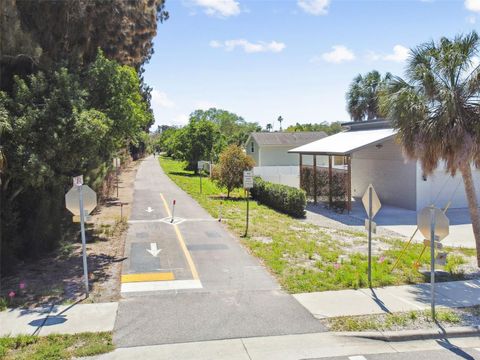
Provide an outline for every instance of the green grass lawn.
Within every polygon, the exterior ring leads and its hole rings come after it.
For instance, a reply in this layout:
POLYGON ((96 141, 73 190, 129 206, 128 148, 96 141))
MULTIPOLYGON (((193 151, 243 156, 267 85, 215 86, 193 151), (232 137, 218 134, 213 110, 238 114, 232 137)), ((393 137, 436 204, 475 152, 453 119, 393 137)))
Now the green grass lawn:
MULTIPOLYGON (((247 237, 242 237, 245 231, 246 204, 243 190, 235 190, 229 199, 224 199, 226 191, 219 188, 207 177, 202 177, 203 191, 200 195, 199 177, 184 169, 184 163, 163 157, 159 161, 166 174, 179 186, 190 195, 214 217, 218 217, 222 207, 222 216, 230 230, 241 238, 245 246, 256 256, 261 259, 270 271, 276 276, 283 288, 292 293, 367 287, 367 254, 356 252, 351 243, 367 243, 366 234, 359 231, 345 231, 326 229, 294 218, 258 204, 254 201, 250 201, 250 225, 247 237), (346 255, 346 259, 339 259, 340 255, 346 255), (339 241, 339 237, 350 241, 339 241)), ((420 253, 422 245, 416 244, 411 246, 394 272, 389 271, 404 243, 394 239, 380 239, 386 249, 373 258, 372 271, 373 286, 381 286, 425 282, 425 277, 412 266, 420 253)), ((428 264, 428 256, 424 256, 423 262, 428 264)))
POLYGON ((83 333, 72 335, 59 335, 37 336, 23 335, 12 337, 0 337, 0 359, 11 360, 15 359, 20 360, 54 360, 73 359, 71 358, 90 356, 109 352, 114 349, 111 332, 101 332, 99 333, 83 333))

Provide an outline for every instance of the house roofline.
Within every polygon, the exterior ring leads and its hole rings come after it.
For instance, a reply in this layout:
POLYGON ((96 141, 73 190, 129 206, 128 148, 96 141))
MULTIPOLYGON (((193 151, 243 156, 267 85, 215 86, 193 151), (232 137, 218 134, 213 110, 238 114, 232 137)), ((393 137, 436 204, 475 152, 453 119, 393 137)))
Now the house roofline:
POLYGON ((387 119, 386 119, 380 118, 382 119, 378 119, 363 121, 354 121, 342 123, 341 126, 347 130, 348 131, 357 131, 371 129, 375 129, 392 128, 392 126, 391 122, 387 119))

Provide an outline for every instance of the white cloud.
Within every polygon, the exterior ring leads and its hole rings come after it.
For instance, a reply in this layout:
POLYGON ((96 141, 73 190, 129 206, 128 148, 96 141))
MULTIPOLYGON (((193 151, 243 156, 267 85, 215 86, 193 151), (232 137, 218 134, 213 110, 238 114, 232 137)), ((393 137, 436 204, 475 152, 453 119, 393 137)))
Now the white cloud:
MULTIPOLYGON (((355 60, 355 55, 353 51, 342 45, 336 45, 332 47, 332 51, 324 53, 321 55, 321 59, 328 62, 333 63, 340 63, 355 60)), ((320 59, 320 57, 316 56, 310 61, 314 62, 318 62, 320 59)))
POLYGON ((480 0, 465 0, 464 4, 466 9, 470 11, 476 12, 480 12, 480 0))
POLYGON ((194 5, 202 7, 207 15, 214 16, 226 17, 238 15, 240 11, 239 3, 234 0, 193 0, 194 5))
POLYGON ((285 49, 286 45, 283 43, 275 41, 267 42, 260 41, 256 43, 250 42, 244 39, 233 39, 224 41, 223 43, 215 40, 210 41, 209 45, 214 48, 223 48, 227 51, 232 51, 238 47, 243 49, 247 53, 272 52, 277 53, 282 51, 285 49))
POLYGON ((185 125, 187 124, 189 120, 189 116, 186 114, 181 113, 183 114, 177 114, 173 119, 172 124, 175 125, 185 125))
POLYGON ((297 5, 304 11, 310 14, 315 15, 323 15, 327 14, 328 10, 328 7, 330 3, 330 0, 297 0, 297 5))
POLYGON ((476 68, 476 67, 480 66, 480 57, 478 56, 474 56, 472 59, 472 69, 476 68))
POLYGON ((175 106, 174 102, 169 98, 168 97, 166 93, 155 89, 153 89, 151 93, 152 99, 151 98, 152 105, 153 107, 164 108, 171 108, 175 106))
POLYGON ((389 54, 384 57, 384 60, 398 62, 402 62, 406 60, 408 58, 410 50, 407 48, 401 45, 395 45, 393 48, 393 53, 389 54))
POLYGON ((404 46, 400 45, 395 45, 393 48, 393 52, 389 54, 382 54, 372 51, 367 52, 366 56, 365 56, 367 60, 372 61, 381 61, 379 60, 387 61, 402 62, 406 60, 408 58, 410 50, 404 46))
POLYGON ((194 105, 195 109, 203 110, 207 110, 211 108, 219 108, 217 107, 219 106, 214 103, 208 101, 200 100, 198 101, 196 101, 194 105))
POLYGON ((218 48, 222 47, 222 45, 219 41, 213 40, 211 42, 210 40, 209 46, 213 48, 218 48))

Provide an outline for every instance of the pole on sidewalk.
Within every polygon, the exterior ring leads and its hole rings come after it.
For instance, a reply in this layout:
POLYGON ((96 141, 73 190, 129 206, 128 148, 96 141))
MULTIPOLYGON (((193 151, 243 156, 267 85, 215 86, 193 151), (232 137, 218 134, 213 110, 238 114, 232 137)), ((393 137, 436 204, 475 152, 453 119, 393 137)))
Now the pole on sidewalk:
POLYGON ((435 209, 433 205, 431 208, 431 222, 430 235, 431 269, 431 306, 432 318, 434 321, 436 317, 435 310, 435 228, 436 224, 435 213, 435 209))
POLYGON ((85 215, 83 197, 83 185, 78 186, 79 194, 79 205, 80 213, 81 233, 82 247, 83 263, 84 277, 86 296, 88 298, 89 294, 88 271, 87 266, 86 245, 85 228, 85 215))
POLYGON ((372 285, 371 278, 371 266, 372 244, 372 187, 369 187, 369 201, 368 222, 368 279, 369 287, 373 286, 372 285))
POLYGON ((200 194, 202 194, 202 176, 201 171, 199 171, 200 183, 200 194))

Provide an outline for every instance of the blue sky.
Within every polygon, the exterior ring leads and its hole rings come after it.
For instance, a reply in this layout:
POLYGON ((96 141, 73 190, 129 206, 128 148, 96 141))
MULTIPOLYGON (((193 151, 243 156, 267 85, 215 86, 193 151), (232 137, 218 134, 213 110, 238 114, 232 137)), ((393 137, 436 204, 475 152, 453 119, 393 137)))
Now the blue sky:
POLYGON ((268 123, 274 123, 274 128, 278 129, 277 119, 280 114, 284 119, 283 127, 297 123, 312 123, 350 120, 345 108, 345 93, 353 77, 374 69, 402 76, 408 49, 427 41, 480 29, 480 0, 399 0, 395 1, 349 0, 166 0, 166 6, 171 18, 159 26, 154 43, 155 53, 146 68, 145 81, 154 88, 152 103, 156 121, 152 131, 160 124, 184 125, 188 120, 188 115, 196 109, 220 108, 234 112, 249 121, 255 121, 264 126, 268 123))

